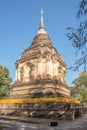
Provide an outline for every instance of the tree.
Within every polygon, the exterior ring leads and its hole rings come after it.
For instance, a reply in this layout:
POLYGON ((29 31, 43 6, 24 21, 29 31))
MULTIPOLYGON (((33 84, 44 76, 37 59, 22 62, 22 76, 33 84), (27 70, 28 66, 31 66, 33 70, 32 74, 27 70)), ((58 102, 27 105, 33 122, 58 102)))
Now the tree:
POLYGON ((81 86, 82 87, 83 86, 87 87, 87 72, 81 72, 78 78, 74 79, 72 83, 77 87, 77 88, 81 86))
POLYGON ((71 87, 71 96, 77 99, 80 99, 82 103, 87 103, 87 72, 81 72, 78 78, 74 79, 72 83, 74 84, 74 87, 71 87))
POLYGON ((76 52, 80 52, 81 53, 81 57, 70 67, 71 69, 76 70, 82 65, 84 65, 84 70, 86 70, 87 60, 87 0, 81 0, 79 4, 77 13, 76 17, 79 21, 79 26, 77 27, 71 27, 67 28, 69 32, 67 34, 68 39, 72 41, 72 45, 76 50, 76 52))
POLYGON ((7 96, 9 92, 9 87, 12 80, 9 76, 9 72, 8 68, 4 67, 1 65, 0 66, 0 99, 1 99, 7 96))

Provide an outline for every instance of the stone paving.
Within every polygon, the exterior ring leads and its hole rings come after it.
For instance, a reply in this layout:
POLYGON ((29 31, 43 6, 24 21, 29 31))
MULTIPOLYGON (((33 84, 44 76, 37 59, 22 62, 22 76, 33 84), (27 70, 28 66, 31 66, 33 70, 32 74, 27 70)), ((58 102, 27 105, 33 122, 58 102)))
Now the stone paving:
POLYGON ((22 118, 20 121, 12 120, 0 119, 0 130, 87 130, 87 114, 86 114, 81 117, 79 117, 79 118, 72 121, 57 121, 58 125, 56 126, 50 126, 50 121, 51 121, 53 120, 43 119, 35 119, 31 120, 30 118, 29 122, 25 120, 25 122, 19 122, 24 120, 22 118))
POLYGON ((87 130, 87 114, 85 115, 83 115, 83 116, 79 118, 74 120, 75 121, 66 121, 63 125, 59 125, 59 128, 55 129, 57 130, 87 130))

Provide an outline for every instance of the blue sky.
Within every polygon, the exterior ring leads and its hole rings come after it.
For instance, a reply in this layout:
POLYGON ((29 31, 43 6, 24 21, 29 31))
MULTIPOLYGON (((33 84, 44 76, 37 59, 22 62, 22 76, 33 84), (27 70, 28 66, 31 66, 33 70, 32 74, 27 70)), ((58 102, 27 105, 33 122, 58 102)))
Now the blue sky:
MULTIPOLYGON (((70 26, 76 26, 78 25, 78 21, 75 16, 76 16, 77 6, 80 0, 0 0, 0 64, 4 66, 7 66, 10 72, 10 75, 13 79, 14 82, 15 72, 15 63, 16 61, 25 49, 30 46, 38 30, 40 22, 40 11, 41 7, 43 7, 44 13, 44 22, 46 30, 51 39, 52 42, 54 46, 60 54, 64 60, 68 67, 74 63, 76 59, 75 55, 75 51, 72 46, 71 43, 66 36, 67 31, 66 28, 70 26)), ((70 70, 68 70, 66 74, 66 80, 68 85, 71 85, 72 80, 77 77, 80 71, 79 72, 75 72, 70 70)))

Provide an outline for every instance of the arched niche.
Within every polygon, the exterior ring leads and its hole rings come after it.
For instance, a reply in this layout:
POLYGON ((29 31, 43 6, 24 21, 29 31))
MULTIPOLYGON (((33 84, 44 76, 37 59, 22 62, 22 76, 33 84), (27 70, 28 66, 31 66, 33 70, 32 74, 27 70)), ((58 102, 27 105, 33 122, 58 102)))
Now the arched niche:
POLYGON ((35 66, 33 63, 27 62, 26 66, 28 67, 28 71, 27 72, 29 79, 29 81, 34 78, 34 74, 35 66))
POLYGON ((23 65, 20 69, 20 80, 23 82, 27 82, 31 80, 33 76, 34 65, 29 62, 28 62, 24 64, 23 65))

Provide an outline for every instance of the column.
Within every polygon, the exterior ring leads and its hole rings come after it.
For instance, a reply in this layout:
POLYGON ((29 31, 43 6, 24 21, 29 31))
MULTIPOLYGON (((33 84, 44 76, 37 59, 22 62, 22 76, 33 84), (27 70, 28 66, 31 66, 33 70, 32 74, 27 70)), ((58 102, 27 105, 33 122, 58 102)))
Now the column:
POLYGON ((52 61, 51 60, 47 60, 46 67, 46 74, 51 75, 52 77, 53 72, 53 68, 52 61))
POLYGON ((20 80, 20 68, 18 66, 17 73, 17 78, 19 82, 20 80))
POLYGON ((53 76, 58 76, 58 64, 59 63, 55 62, 53 64, 53 76))
POLYGON ((40 62, 38 62, 38 75, 42 75, 42 63, 40 62))

